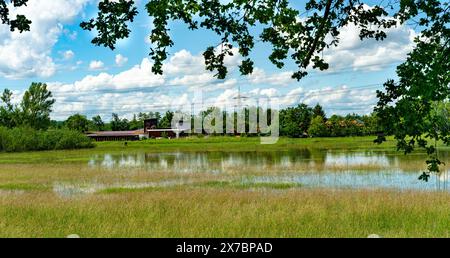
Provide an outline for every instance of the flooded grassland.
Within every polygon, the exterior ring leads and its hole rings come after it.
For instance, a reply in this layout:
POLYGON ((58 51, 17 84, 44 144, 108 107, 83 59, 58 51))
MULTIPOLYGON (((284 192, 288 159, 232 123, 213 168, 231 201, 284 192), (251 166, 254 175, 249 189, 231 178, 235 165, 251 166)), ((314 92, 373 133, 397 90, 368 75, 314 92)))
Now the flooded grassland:
MULTIPOLYGON (((13 154, 0 154, 0 236, 13 237, 61 237, 71 234, 78 234, 85 237, 365 237, 371 233, 389 237, 422 237, 450 236, 450 197, 448 167, 443 167, 443 172, 426 183, 418 180, 419 173, 424 170, 426 156, 419 152, 406 156, 396 151, 392 142, 382 146, 371 146, 372 139, 366 137, 357 139, 324 139, 322 144, 316 140, 294 140, 284 139, 276 146, 263 148, 252 139, 226 140, 206 139, 135 143, 125 147, 119 143, 104 143, 91 150, 13 154)), ((450 151, 444 147, 440 149, 441 159, 448 164, 450 160, 450 151)))

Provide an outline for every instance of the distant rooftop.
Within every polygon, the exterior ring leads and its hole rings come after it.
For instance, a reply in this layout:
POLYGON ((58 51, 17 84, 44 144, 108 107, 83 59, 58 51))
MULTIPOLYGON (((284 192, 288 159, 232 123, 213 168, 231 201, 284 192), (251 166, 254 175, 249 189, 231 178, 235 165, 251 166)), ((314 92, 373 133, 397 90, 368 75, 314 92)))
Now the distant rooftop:
POLYGON ((91 132, 87 134, 87 136, 92 137, 118 137, 133 136, 137 136, 145 134, 144 131, 144 129, 139 129, 141 130, 125 131, 107 131, 91 132))
MULTIPOLYGON (((134 136, 145 135, 146 133, 143 128, 138 130, 128 131, 105 131, 91 132, 87 133, 88 138, 89 137, 123 137, 134 136)), ((185 130, 177 129, 154 129, 150 130, 147 130, 147 132, 182 132, 185 130)))

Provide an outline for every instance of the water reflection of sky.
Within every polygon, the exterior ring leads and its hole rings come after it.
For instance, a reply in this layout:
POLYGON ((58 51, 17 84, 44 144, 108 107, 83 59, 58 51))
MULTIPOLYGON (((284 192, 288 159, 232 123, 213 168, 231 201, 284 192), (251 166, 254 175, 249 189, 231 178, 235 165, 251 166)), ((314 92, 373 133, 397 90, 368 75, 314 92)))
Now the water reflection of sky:
MULTIPOLYGON (((288 177, 282 176, 262 177, 258 180, 279 181, 288 181, 302 184, 306 186, 321 187, 354 188, 384 188, 430 190, 435 189, 450 182, 450 178, 447 173, 443 173, 438 177, 433 177, 430 183, 420 182, 417 177, 423 169, 425 157, 424 155, 407 156, 397 153, 371 152, 342 152, 299 150, 298 151, 276 152, 238 152, 228 153, 224 152, 180 153, 140 153, 113 155, 109 154, 93 156, 87 165, 91 167, 100 167, 110 169, 127 169, 138 168, 150 171, 162 171, 182 173, 201 173, 218 174, 230 172, 249 171, 263 172, 269 174, 276 171, 278 175, 284 172, 295 172, 300 168, 307 168, 307 174, 304 169, 301 173, 290 173, 288 177), (411 166, 412 162, 417 162, 417 167, 411 166), (337 171, 332 169, 337 167, 341 168, 337 171), (367 166, 367 171, 363 170, 367 166)), ((448 153, 444 156, 448 158, 448 153)))
POLYGON ((362 153, 334 153, 328 152, 324 162, 326 167, 339 166, 378 166, 383 167, 398 166, 398 157, 391 157, 389 160, 386 154, 362 153))
POLYGON ((362 173, 358 171, 348 171, 342 172, 311 173, 286 176, 265 176, 246 179, 255 183, 275 183, 279 182, 288 183, 295 183, 307 187, 338 188, 367 189, 422 190, 442 190, 446 189, 450 182, 448 176, 446 177, 446 181, 441 181, 434 177, 428 182, 418 180, 418 177, 413 174, 399 171, 379 172, 372 172, 362 173))

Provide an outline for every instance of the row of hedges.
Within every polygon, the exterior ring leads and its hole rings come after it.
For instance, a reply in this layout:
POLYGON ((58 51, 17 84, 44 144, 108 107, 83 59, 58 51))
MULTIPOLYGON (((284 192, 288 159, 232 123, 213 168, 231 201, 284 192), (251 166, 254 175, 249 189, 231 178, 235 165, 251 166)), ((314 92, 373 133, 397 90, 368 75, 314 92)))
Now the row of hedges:
POLYGON ((40 131, 29 128, 17 128, 9 129, 4 127, 0 127, 0 151, 7 152, 37 151, 46 150, 54 150, 73 149, 90 148, 95 147, 91 140, 83 134, 78 132, 65 129, 58 130, 40 131))

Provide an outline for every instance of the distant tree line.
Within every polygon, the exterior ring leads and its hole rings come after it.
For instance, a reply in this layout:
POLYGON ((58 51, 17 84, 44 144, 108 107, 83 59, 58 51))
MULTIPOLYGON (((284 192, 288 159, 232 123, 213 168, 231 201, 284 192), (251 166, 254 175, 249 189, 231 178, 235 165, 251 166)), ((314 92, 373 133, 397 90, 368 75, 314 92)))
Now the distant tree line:
POLYGON ((57 129, 61 129, 65 128, 85 133, 87 132, 102 131, 121 131, 136 130, 144 128, 144 121, 150 119, 154 119, 158 120, 158 128, 171 128, 171 124, 174 112, 168 111, 164 115, 159 112, 154 112, 133 114, 133 118, 130 120, 126 118, 122 118, 116 113, 112 113, 110 122, 105 122, 99 114, 89 119, 85 115, 77 114, 70 116, 66 121, 51 121, 51 127, 57 129))
POLYGON ((301 103, 299 106, 285 109, 280 111, 280 131, 282 136, 297 138, 300 137, 335 137, 358 136, 376 135, 378 132, 383 131, 378 125, 378 119, 375 113, 368 115, 349 114, 345 116, 333 115, 331 117, 327 117, 322 107, 318 104, 313 108, 301 103))
MULTIPOLYGON (((334 115, 330 117, 327 116, 322 106, 318 104, 314 107, 310 107, 305 104, 280 110, 280 135, 293 138, 310 137, 338 137, 375 135, 382 130, 378 125, 377 117, 375 113, 368 115, 349 114, 345 116, 334 115)), ((52 122, 52 126, 56 128, 66 128, 82 132, 103 131, 121 131, 142 129, 144 126, 144 121, 148 119, 156 119, 158 123, 157 129, 162 129, 171 128, 172 119, 174 116, 174 112, 168 110, 166 113, 154 112, 133 114, 132 119, 120 118, 118 114, 113 113, 110 122, 104 122, 99 115, 95 116, 90 120, 85 116, 78 114, 72 116, 63 122, 52 122)), ((236 121, 237 114, 230 113, 222 111, 224 120, 223 123, 224 127, 223 131, 226 132, 226 120, 236 121)), ((192 126, 194 118, 202 121, 213 112, 214 108, 211 107, 192 118, 192 126)), ((251 108, 245 108, 245 131, 249 133, 249 112, 251 108)), ((238 131, 236 127, 234 131, 238 131)), ((270 115, 268 119, 270 122, 270 115)))

